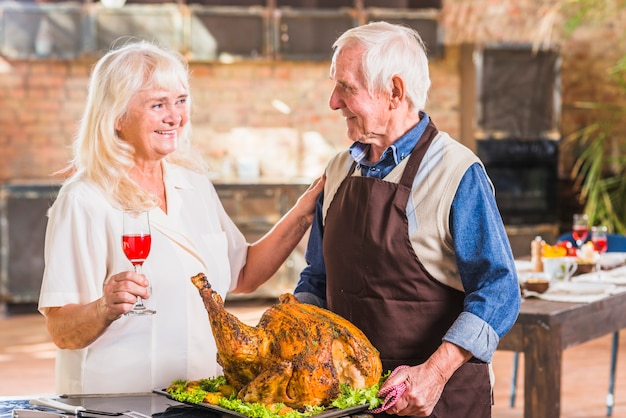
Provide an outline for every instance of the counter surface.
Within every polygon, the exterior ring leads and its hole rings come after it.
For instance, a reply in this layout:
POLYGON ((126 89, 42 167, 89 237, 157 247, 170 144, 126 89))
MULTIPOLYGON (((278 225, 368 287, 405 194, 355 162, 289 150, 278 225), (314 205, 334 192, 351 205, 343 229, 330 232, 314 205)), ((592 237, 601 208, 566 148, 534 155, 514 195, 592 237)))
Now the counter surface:
MULTIPOLYGON (((134 411, 148 416, 165 417, 183 416, 188 417, 210 417, 219 415, 174 401, 164 396, 151 393, 138 393, 136 394, 96 395, 78 395, 62 396, 54 399, 75 406, 82 406, 86 409, 115 413, 120 412, 134 411)), ((11 418, 13 409, 31 409, 52 412, 61 412, 44 407, 36 407, 29 404, 29 397, 0 397, 0 418, 11 418)), ((98 416, 85 414, 84 416, 96 417, 98 416)))

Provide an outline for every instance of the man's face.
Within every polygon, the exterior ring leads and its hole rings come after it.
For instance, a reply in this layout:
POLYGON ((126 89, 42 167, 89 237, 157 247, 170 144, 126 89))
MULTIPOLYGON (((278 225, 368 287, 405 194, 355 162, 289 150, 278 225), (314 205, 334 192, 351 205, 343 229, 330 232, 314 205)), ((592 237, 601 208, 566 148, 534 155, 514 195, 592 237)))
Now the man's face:
POLYGON ((361 59, 364 48, 358 45, 344 47, 337 55, 335 61, 335 72, 332 77, 335 84, 328 103, 333 110, 340 110, 346 121, 348 137, 352 140, 370 144, 380 144, 386 141, 390 122, 391 110, 389 94, 377 92, 371 95, 368 91, 361 65, 361 59))

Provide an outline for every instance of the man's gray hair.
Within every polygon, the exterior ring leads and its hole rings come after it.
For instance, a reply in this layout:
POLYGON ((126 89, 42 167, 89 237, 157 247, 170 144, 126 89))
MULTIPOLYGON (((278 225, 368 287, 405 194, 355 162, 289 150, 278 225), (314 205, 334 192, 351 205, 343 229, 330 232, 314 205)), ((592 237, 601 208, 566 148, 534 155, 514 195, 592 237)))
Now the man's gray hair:
POLYGON ((333 45, 334 52, 330 70, 331 78, 334 74, 336 57, 343 47, 358 44, 365 48, 362 61, 362 68, 369 92, 390 92, 392 77, 396 75, 404 80, 408 99, 414 112, 424 109, 431 83, 429 73, 428 60, 425 46, 418 32, 409 27, 385 22, 373 22, 349 29, 338 38, 333 45))

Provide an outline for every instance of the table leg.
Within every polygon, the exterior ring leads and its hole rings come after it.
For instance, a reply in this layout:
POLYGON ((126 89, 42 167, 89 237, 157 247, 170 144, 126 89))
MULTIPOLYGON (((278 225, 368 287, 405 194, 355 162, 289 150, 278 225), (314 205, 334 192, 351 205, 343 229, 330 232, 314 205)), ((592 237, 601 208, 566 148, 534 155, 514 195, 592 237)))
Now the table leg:
POLYGON ((524 404, 524 418, 556 418, 560 416, 561 379, 562 361, 562 344, 561 329, 552 329, 546 324, 540 322, 539 326, 527 327, 525 335, 525 353, 524 404))

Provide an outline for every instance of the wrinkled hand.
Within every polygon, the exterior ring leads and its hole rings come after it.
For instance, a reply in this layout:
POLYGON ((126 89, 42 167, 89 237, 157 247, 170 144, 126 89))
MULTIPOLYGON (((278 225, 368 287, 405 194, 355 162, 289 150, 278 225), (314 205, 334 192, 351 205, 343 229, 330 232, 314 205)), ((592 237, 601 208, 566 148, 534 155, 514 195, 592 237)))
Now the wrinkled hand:
POLYGON ((323 190, 326 178, 325 175, 323 175, 314 180, 304 193, 298 198, 296 205, 303 213, 305 213, 312 223, 315 210, 316 203, 319 195, 323 190))
POLYGON ((127 271, 110 276, 104 283, 103 288, 103 296, 100 303, 100 308, 107 319, 113 321, 132 309, 138 297, 145 299, 149 299, 150 295, 148 286, 149 282, 145 276, 131 271, 127 271))
POLYGON ((391 376, 386 380, 381 389, 404 383, 406 388, 403 394, 398 398, 393 406, 386 411, 389 414, 404 416, 410 415, 415 416, 430 416, 433 410, 440 398, 447 381, 439 369, 435 366, 429 366, 424 364, 408 368, 404 368, 398 371, 395 375, 391 376))

